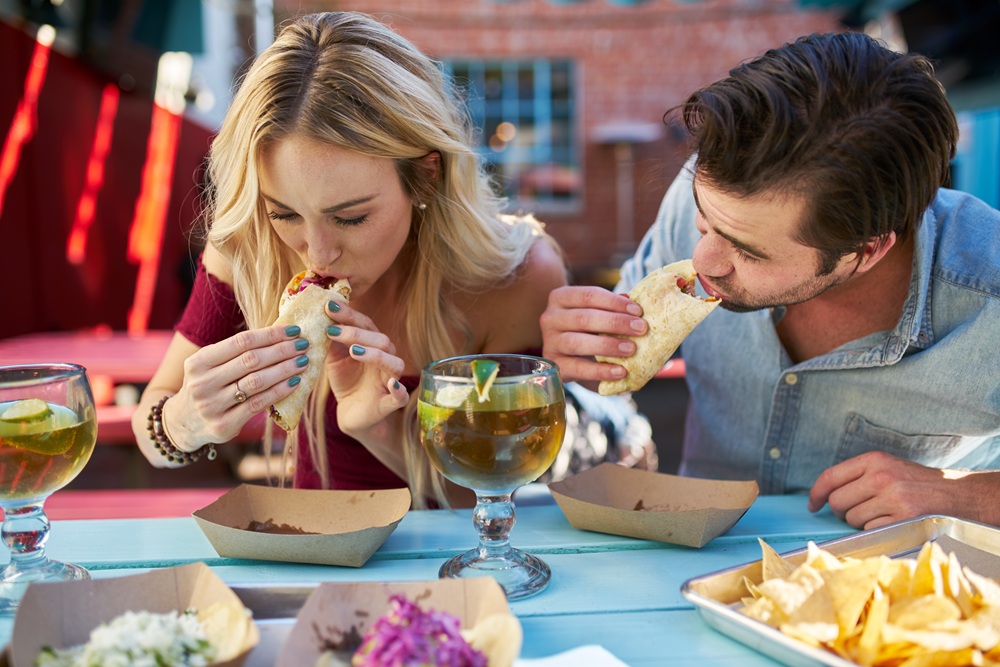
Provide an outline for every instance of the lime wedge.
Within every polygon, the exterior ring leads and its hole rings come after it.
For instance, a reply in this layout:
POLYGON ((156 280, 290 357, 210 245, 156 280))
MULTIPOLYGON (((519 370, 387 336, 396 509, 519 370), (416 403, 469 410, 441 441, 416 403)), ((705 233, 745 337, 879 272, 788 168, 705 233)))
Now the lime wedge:
POLYGON ((51 414, 51 410, 46 402, 37 398, 31 398, 18 401, 10 405, 0 416, 0 420, 11 422, 34 422, 44 420, 51 414))
POLYGON ((433 428, 447 421, 455 411, 454 409, 446 408, 426 403, 422 401, 418 401, 418 417, 422 433, 425 435, 430 432, 433 428))
POLYGON ((499 363, 493 360, 487 359, 478 359, 471 362, 471 367, 477 396, 480 403, 484 402, 489 400, 489 392, 499 372, 499 363))

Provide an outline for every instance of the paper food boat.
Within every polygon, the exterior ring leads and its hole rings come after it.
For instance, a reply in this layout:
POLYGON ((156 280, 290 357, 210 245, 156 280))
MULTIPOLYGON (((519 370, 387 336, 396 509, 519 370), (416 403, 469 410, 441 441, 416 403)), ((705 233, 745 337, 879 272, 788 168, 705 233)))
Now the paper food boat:
POLYGON ((219 555, 224 557, 361 567, 391 534, 410 507, 411 497, 408 489, 357 491, 292 489, 243 484, 226 493, 213 503, 193 513, 193 517, 219 555), (281 529, 300 532, 285 533, 263 532, 251 528, 254 522, 261 524, 269 523, 281 529))
MULTIPOLYGON (((204 609, 217 602, 242 604, 233 591, 204 563, 193 564, 156 570, 141 574, 101 579, 30 584, 20 602, 14 623, 8 658, 12 667, 32 667, 43 646, 66 648, 87 643, 93 629, 118 617, 127 611, 169 612, 173 610, 204 609)), ((242 649, 235 658, 215 665, 219 667, 237 667, 243 664, 251 650, 259 643, 259 630, 251 622, 242 649)))
MULTIPOLYGON (((432 609, 452 614, 460 620, 462 629, 472 628, 483 619, 493 614, 511 614, 506 597, 500 585, 491 577, 465 579, 448 579, 412 582, 322 582, 307 600, 298 615, 277 662, 277 667, 313 666, 326 648, 344 643, 345 637, 362 637, 374 621, 390 610, 390 596, 402 594, 426 611, 432 609)), ((519 652, 521 637, 518 633, 515 654, 519 652)))
POLYGON ((548 486, 573 528, 695 547, 703 546, 732 527, 753 503, 759 492, 756 481, 719 481, 684 477, 629 468, 613 463, 604 463, 548 486))

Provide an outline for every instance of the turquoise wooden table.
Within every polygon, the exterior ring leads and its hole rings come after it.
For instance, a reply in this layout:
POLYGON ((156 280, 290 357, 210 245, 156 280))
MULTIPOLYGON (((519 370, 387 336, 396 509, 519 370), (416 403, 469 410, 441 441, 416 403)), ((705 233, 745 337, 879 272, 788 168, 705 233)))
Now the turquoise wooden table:
MULTIPOLYGON (((600 644, 628 665, 775 665, 774 661, 708 627, 679 591, 686 579, 759 559, 758 536, 782 552, 855 532, 826 510, 814 515, 807 511, 805 496, 761 496, 731 530, 699 549, 576 530, 549 497, 534 501, 539 504, 519 506, 511 543, 543 558, 551 566, 552 578, 546 591, 510 605, 524 627, 523 659, 543 657, 584 645, 600 644)), ((443 560, 474 546, 475 536, 469 511, 410 511, 383 545, 361 569, 220 558, 191 518, 56 521, 52 526, 48 549, 51 557, 84 565, 95 578, 126 575, 150 569, 204 561, 229 585, 309 583, 324 581, 403 581, 435 579, 443 560)), ((12 628, 12 618, 0 618, 0 642, 8 642, 12 628)))

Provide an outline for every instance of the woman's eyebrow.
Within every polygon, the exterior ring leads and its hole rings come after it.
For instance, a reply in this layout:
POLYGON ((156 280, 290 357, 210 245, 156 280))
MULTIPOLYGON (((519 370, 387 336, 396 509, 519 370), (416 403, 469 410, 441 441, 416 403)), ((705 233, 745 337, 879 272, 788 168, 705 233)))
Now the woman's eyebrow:
MULTIPOLYGON (((374 199, 374 195, 371 195, 344 202, 322 209, 321 213, 328 214, 334 214, 344 209, 350 208, 354 206, 366 203, 374 199)), ((293 208, 282 203, 275 198, 262 192, 261 197, 278 208, 289 210, 294 210, 293 208)))

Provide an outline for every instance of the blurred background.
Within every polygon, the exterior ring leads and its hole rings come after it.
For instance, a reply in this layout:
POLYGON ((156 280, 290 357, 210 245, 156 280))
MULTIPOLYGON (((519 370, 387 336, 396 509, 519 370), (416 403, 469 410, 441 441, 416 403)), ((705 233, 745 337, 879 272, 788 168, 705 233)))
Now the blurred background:
MULTIPOLYGON (((304 2, 273 0, 0 0, 0 245, 4 314, 0 321, 0 364, 39 355, 87 364, 102 408, 100 435, 103 444, 135 444, 127 423, 135 398, 156 365, 190 288, 194 256, 201 250, 190 230, 198 223, 203 160, 242 71, 286 19, 315 10, 355 10, 374 14, 435 58, 465 93, 477 129, 480 153, 514 210, 534 211, 566 250, 575 282, 613 286, 619 267, 652 222, 661 197, 685 158, 683 130, 664 122, 664 113, 693 90, 724 76, 730 67, 805 33, 860 29, 896 47, 930 56, 959 116, 963 133, 951 183, 998 207, 1000 194, 1000 4, 997 0, 357 0, 304 2)), ((654 438, 667 451, 680 439, 685 394, 682 370, 659 379, 634 396, 653 424, 654 438)), ((221 457, 174 474, 170 483, 215 484, 219 474, 253 477, 237 468, 244 457, 221 457)), ((122 457, 113 480, 84 474, 76 484, 160 484, 145 461, 122 457)), ((670 470, 675 458, 661 453, 661 469, 670 470)))

